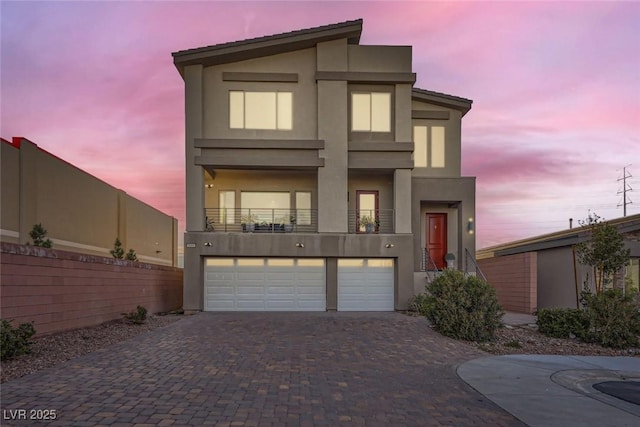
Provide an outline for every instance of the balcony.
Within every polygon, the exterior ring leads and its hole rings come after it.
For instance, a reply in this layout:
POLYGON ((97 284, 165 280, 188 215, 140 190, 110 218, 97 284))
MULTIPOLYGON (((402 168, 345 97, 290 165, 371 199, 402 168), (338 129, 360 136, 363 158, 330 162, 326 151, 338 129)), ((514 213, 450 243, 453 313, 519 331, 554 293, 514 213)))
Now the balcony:
POLYGON ((218 208, 205 208, 205 232, 234 232, 257 233, 316 233, 318 229, 318 219, 317 210, 313 209, 240 209, 218 208))
POLYGON ((358 210, 348 210, 348 227, 349 233, 363 233, 368 234, 372 233, 379 234, 391 234, 395 233, 395 218, 394 209, 372 209, 370 210, 364 209, 358 210))

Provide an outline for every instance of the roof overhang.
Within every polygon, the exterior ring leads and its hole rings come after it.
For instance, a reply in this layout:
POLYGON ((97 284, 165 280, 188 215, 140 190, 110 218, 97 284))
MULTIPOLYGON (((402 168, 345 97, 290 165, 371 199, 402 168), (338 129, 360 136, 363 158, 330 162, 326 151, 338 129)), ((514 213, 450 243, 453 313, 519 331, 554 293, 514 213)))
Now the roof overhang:
POLYGON ((470 110, 473 102, 472 100, 442 93, 416 88, 412 88, 412 100, 420 101, 435 105, 460 111, 463 116, 470 110))
POLYGON ((174 64, 182 76, 185 66, 199 64, 206 66, 228 63, 289 52, 313 47, 318 43, 346 38, 349 44, 358 44, 361 36, 363 19, 356 20, 267 36, 209 46, 173 52, 174 64))

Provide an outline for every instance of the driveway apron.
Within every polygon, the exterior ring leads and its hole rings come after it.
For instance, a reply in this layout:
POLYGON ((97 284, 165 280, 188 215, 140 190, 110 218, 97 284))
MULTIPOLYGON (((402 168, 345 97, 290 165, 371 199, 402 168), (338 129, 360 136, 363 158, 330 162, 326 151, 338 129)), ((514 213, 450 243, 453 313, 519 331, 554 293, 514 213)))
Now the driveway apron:
POLYGON ((192 426, 216 425, 223 426, 433 426, 501 426, 522 425, 519 421, 463 382, 456 374, 456 367, 463 362, 486 355, 473 347, 441 336, 430 329, 425 319, 396 313, 202 313, 185 318, 166 327, 2 385, 2 425, 119 426, 131 425, 192 426), (55 412, 55 419, 42 420, 46 410, 55 412), (19 419, 23 413, 28 419, 19 419))

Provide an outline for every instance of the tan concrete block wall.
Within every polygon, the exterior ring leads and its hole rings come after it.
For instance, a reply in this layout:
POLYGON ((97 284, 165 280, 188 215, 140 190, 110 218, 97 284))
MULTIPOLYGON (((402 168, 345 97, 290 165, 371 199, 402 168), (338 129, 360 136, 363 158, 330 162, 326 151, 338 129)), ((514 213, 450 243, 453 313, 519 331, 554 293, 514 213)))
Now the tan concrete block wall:
POLYGON ((532 314, 537 308, 537 252, 526 253, 478 260, 478 264, 489 282, 496 290, 497 296, 500 303, 506 311, 511 311, 532 314))
POLYGON ((134 310, 137 305, 142 305, 151 313, 166 312, 182 307, 183 284, 183 270, 177 268, 137 262, 132 262, 70 252, 6 243, 1 243, 2 270, 0 316, 4 319, 14 319, 14 325, 24 322, 33 322, 38 335, 100 324, 106 321, 122 318, 121 313, 134 310))

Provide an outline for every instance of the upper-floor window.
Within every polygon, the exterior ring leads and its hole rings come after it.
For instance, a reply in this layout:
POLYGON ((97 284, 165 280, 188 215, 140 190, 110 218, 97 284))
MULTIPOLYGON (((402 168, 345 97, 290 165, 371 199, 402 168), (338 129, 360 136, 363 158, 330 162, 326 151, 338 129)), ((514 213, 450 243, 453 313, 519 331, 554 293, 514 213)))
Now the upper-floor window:
POLYGON ((261 92, 239 91, 229 91, 229 107, 230 129, 278 130, 292 130, 292 92, 261 92))
POLYGON ((442 126, 414 126, 414 167, 422 167, 445 168, 445 128, 442 126))
POLYGON ((391 93, 379 92, 372 92, 368 93, 358 92, 351 92, 351 106, 352 110, 351 125, 351 131, 382 132, 391 132, 391 93))

